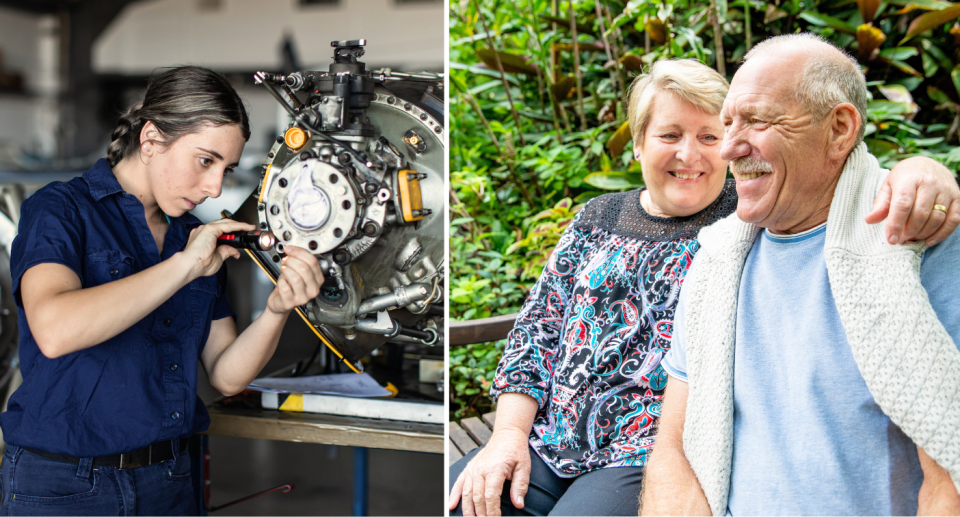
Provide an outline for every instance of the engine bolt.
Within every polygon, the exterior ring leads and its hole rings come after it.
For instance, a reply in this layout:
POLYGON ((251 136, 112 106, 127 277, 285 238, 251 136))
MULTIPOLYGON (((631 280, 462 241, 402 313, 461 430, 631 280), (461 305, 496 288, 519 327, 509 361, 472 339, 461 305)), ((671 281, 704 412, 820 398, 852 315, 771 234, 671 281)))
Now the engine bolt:
POLYGON ((347 250, 341 249, 337 249, 333 255, 334 262, 340 265, 344 265, 348 263, 351 258, 351 254, 347 250))
POLYGON ((373 237, 379 234, 380 230, 380 226, 376 222, 370 221, 365 223, 363 227, 363 232, 365 236, 369 237, 373 237))

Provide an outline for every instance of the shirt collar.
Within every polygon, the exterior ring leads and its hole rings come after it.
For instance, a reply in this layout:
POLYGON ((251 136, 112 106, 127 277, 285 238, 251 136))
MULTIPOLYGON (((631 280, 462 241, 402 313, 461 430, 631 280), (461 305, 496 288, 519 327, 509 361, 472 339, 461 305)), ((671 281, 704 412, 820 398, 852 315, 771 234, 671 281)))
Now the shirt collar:
POLYGON ((116 178, 106 159, 100 159, 88 170, 83 173, 82 177, 87 183, 89 187, 91 196, 98 202, 106 196, 122 192, 124 191, 116 178))

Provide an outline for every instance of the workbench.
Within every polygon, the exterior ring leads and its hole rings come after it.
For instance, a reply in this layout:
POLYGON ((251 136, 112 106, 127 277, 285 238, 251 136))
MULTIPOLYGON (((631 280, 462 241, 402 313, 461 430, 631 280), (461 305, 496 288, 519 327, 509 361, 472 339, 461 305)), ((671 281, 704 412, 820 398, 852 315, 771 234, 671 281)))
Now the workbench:
POLYGON ((207 407, 211 420, 210 428, 203 434, 234 437, 279 440, 286 441, 434 453, 442 454, 444 450, 444 426, 440 424, 429 424, 306 413, 258 409, 234 409, 220 407, 215 403, 207 407))
POLYGON ((235 396, 222 399, 207 406, 211 421, 208 430, 195 438, 191 446, 197 490, 198 506, 202 515, 283 487, 277 487, 224 505, 211 507, 209 484, 209 456, 207 435, 324 444, 354 447, 354 488, 353 501, 354 515, 367 515, 368 475, 368 449, 373 448, 443 454, 445 449, 444 424, 432 424, 263 409, 260 407, 261 393, 248 390, 235 396))

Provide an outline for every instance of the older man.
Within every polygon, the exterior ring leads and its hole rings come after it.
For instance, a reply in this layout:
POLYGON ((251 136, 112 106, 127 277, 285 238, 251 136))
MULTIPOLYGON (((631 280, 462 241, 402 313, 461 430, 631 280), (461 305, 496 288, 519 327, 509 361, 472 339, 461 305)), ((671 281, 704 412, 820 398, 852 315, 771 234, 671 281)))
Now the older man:
POLYGON ((881 228, 863 222, 885 174, 862 142, 867 92, 858 64, 836 48, 813 35, 793 35, 770 39, 754 48, 734 77, 721 116, 726 128, 722 152, 737 180, 738 213, 700 232, 701 249, 687 277, 676 314, 672 348, 662 364, 671 377, 664 399, 657 445, 645 475, 643 514, 812 514, 853 515, 960 514, 960 350, 960 239, 956 234, 928 250, 922 243, 897 246, 884 242, 881 228))

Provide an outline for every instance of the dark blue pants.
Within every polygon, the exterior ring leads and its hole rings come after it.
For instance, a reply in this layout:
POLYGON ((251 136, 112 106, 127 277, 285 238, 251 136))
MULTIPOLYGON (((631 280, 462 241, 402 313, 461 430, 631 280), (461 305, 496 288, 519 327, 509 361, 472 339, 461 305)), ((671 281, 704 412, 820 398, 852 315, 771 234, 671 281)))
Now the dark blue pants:
POLYGON ((90 459, 81 460, 80 465, 44 458, 16 446, 8 445, 0 465, 0 515, 196 515, 198 511, 194 500, 189 453, 185 452, 172 460, 133 469, 122 470, 109 467, 94 467, 90 459))
MULTIPOLYGON (((613 516, 622 515, 637 516, 640 488, 644 469, 640 467, 621 467, 600 469, 572 478, 562 478, 556 475, 532 449, 528 448, 531 461, 530 481, 523 510, 515 508, 510 500, 510 480, 505 482, 501 496, 501 515, 613 516)), ((450 489, 470 460, 479 452, 479 448, 472 451, 449 468, 450 489)), ((463 515, 460 505, 449 515, 463 515)))

